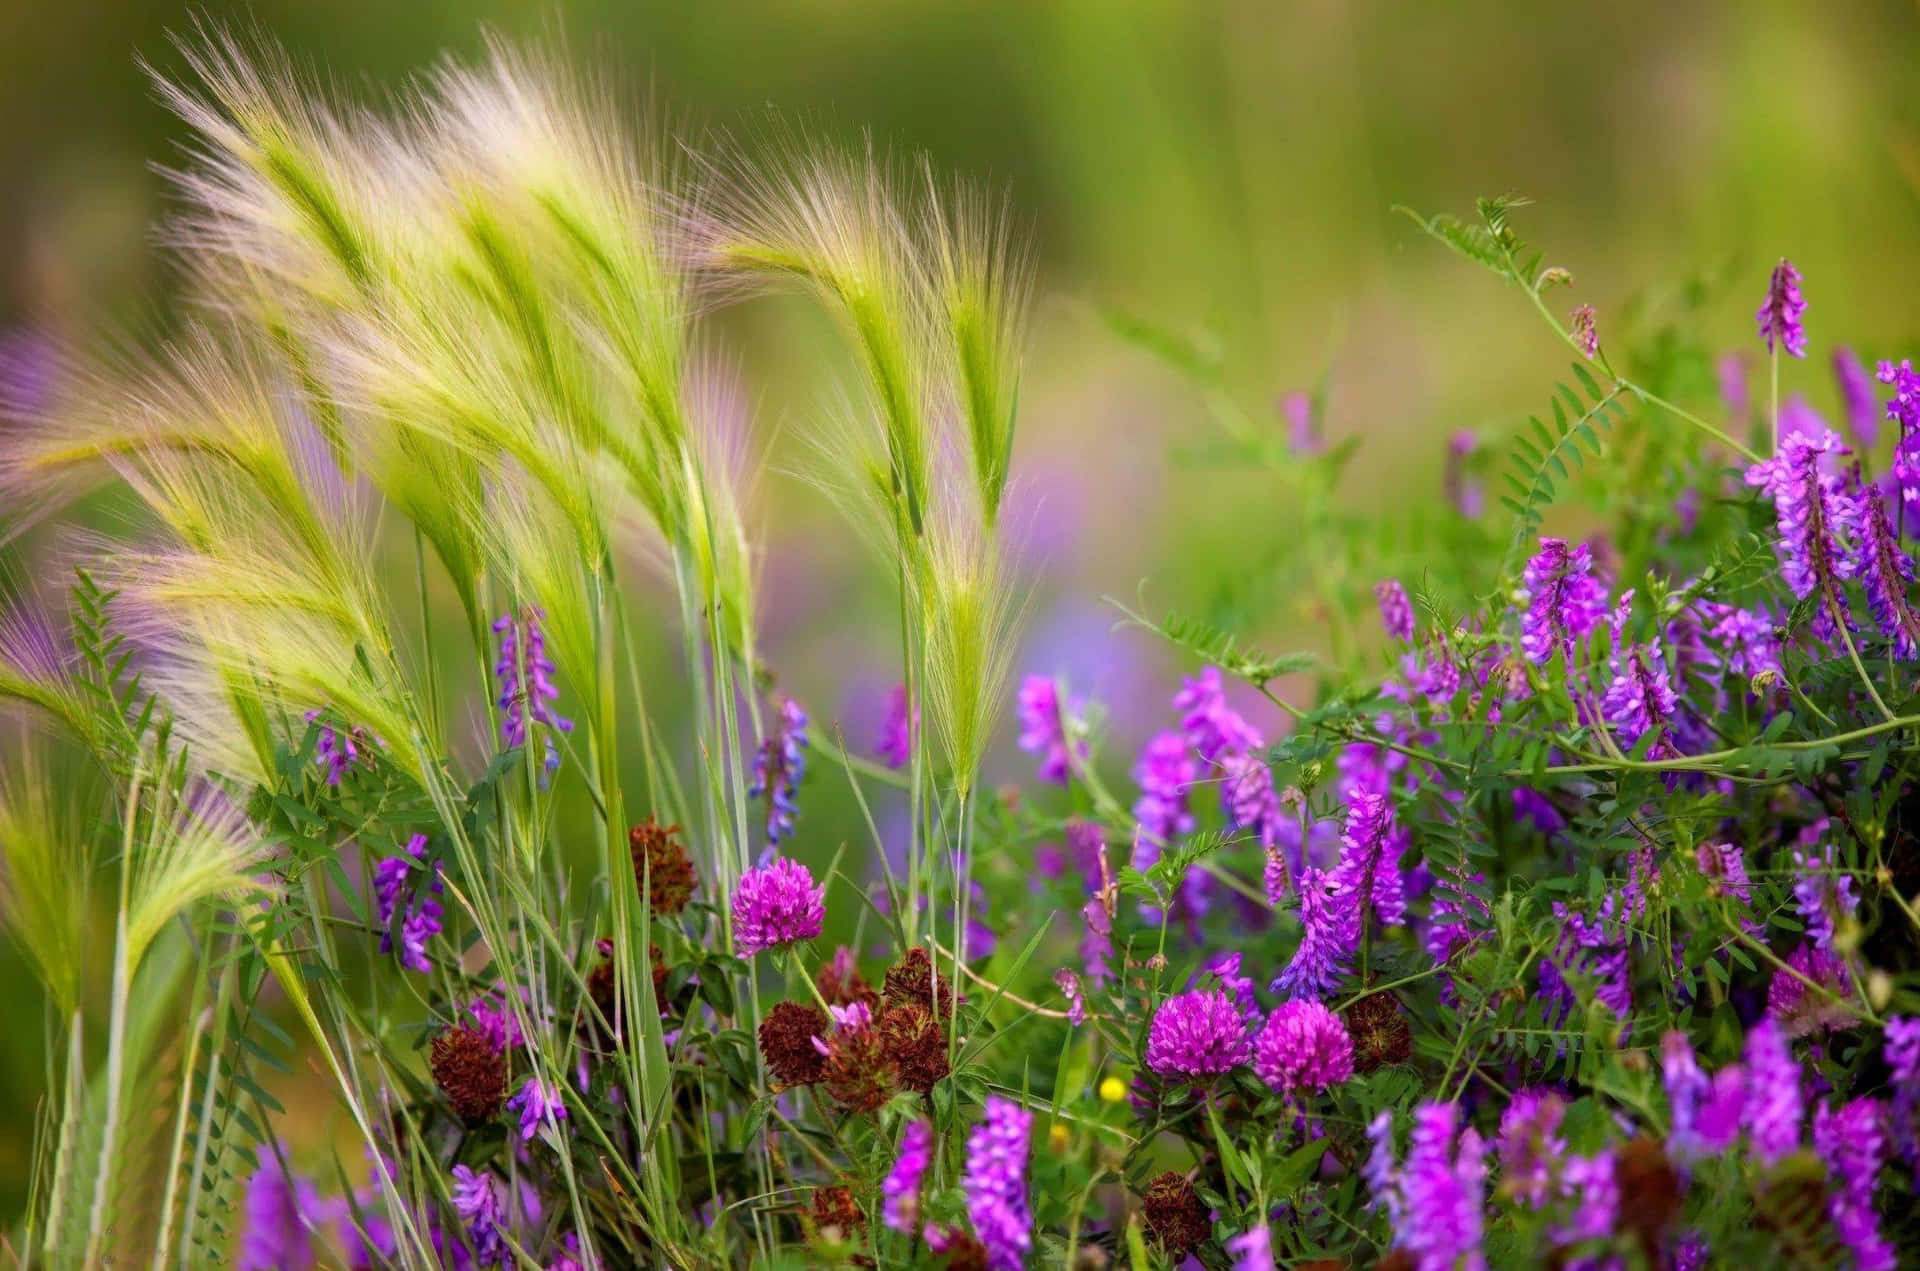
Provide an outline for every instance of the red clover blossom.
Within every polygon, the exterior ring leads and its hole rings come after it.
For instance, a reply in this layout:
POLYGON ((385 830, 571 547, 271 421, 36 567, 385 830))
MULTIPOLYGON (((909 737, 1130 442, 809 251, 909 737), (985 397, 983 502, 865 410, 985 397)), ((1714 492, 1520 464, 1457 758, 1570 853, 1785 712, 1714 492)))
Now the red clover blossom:
POLYGON ((1194 990, 1168 997, 1155 1012, 1149 1031, 1145 1057, 1146 1065, 1159 1076, 1198 1082, 1227 1072, 1249 1061, 1251 1050, 1247 1021, 1234 997, 1221 990, 1194 990))
POLYGON ((749 868, 741 877, 731 903, 736 951, 743 957, 818 937, 824 927, 825 886, 816 886, 808 868, 792 858, 776 857, 768 866, 749 868))
POLYGON ((1288 1097, 1298 1092, 1320 1092, 1351 1079, 1353 1072, 1353 1042, 1341 1018, 1317 1001, 1295 999, 1276 1006, 1255 1040, 1253 1066, 1256 1073, 1277 1092, 1288 1097))

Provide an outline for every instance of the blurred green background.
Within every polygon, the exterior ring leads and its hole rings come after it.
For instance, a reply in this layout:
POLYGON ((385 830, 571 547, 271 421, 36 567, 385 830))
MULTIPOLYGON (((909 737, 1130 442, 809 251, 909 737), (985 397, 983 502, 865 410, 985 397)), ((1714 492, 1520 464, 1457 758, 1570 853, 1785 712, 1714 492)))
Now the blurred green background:
MULTIPOLYGON (((1328 377, 1330 434, 1365 438, 1346 490, 1380 508, 1436 499, 1445 437, 1460 426, 1497 434, 1543 402, 1566 358, 1521 299, 1419 236, 1391 205, 1468 213, 1475 196, 1517 190, 1534 198, 1519 227, 1577 279, 1563 304, 1594 303, 1602 326, 1631 293, 1709 270, 1748 280, 1711 309, 1711 343, 1747 349, 1767 267, 1785 253, 1803 268, 1816 345, 1848 340, 1870 357, 1909 345, 1920 247, 1920 12, 1906 0, 1558 5, 1461 0, 1426 5, 1302 0, 711 0, 648 3, 629 0, 299 0, 195 7, 142 0, 13 1, 0 10, 0 325, 70 332, 167 320, 170 273, 150 229, 166 207, 155 164, 178 161, 182 130, 156 103, 138 60, 177 70, 168 32, 190 30, 193 14, 260 29, 350 94, 375 94, 442 54, 475 51, 485 23, 516 37, 562 34, 575 50, 609 62, 689 125, 752 131, 773 111, 829 133, 873 137, 1005 187, 1033 234, 1041 273, 1018 456, 1031 542, 1022 564, 1034 589, 1021 668, 1061 673, 1114 703, 1121 762, 1172 686, 1167 660, 1136 634, 1113 635, 1098 595, 1148 588, 1156 607, 1203 604, 1223 579, 1265 558, 1273 494, 1259 480, 1169 463, 1170 448, 1213 428, 1198 394, 1112 335, 1097 313, 1111 305, 1217 346, 1242 409, 1271 421, 1278 396, 1328 377)), ((884 591, 820 507, 778 472, 768 478, 767 644, 785 685, 860 744, 893 672, 884 591)), ((815 408, 832 383, 831 344, 793 306, 769 304, 730 319, 768 431, 815 408)), ((15 1212, 42 1055, 30 1025, 0 1039, 0 1206, 15 1212)), ((1258 636, 1314 644, 1316 632, 1285 606, 1250 617, 1258 636)), ((1824 364, 1789 366, 1786 383, 1831 406, 1824 364)))

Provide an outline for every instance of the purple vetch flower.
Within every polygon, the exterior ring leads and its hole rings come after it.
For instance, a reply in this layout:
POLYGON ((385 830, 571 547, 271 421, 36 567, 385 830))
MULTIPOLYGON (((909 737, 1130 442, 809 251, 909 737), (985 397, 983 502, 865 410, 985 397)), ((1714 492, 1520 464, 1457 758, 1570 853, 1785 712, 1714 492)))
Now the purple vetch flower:
POLYGON ((1229 1238, 1225 1243, 1226 1249, 1233 1258, 1232 1271, 1277 1271, 1271 1247, 1271 1236, 1269 1227, 1263 1222, 1247 1229, 1244 1233, 1229 1238))
POLYGON ((1579 1003, 1569 977, 1577 976, 1595 981, 1594 999, 1609 1008, 1623 1024, 1629 1021, 1632 1010, 1630 957, 1626 945, 1627 933, 1626 915, 1619 915, 1614 896, 1608 896, 1598 917, 1590 917, 1556 901, 1552 907, 1562 931, 1552 956, 1542 959, 1539 975, 1541 996, 1558 1007, 1561 1020, 1579 1003))
POLYGON ((1768 1168, 1800 1147, 1802 1108, 1801 1071, 1792 1056, 1786 1036, 1771 1018, 1763 1018, 1748 1033, 1744 1054, 1747 1077, 1747 1097, 1743 1117, 1752 1152, 1761 1165, 1768 1168))
POLYGON ((1920 1018, 1895 1016, 1888 1019, 1885 1028, 1884 1057, 1889 1070, 1893 1097, 1890 1110, 1895 1144, 1910 1165, 1920 1166, 1920 1018))
POLYGON ((1083 1026, 1087 1017, 1085 997, 1079 977, 1070 967, 1060 967, 1054 973, 1054 982, 1067 1002, 1067 1015, 1070 1024, 1075 1027, 1083 1026))
POLYGON ((1621 645, 1617 636, 1610 664, 1614 675, 1601 700, 1601 714, 1628 751, 1650 732, 1656 738, 1647 754, 1652 759, 1673 758, 1679 753, 1669 738, 1679 703, 1657 643, 1621 645))
POLYGON ((1714 663, 1723 674, 1735 675, 1748 680, 1764 672, 1780 672, 1780 648, 1773 621, 1763 612, 1710 603, 1700 606, 1707 623, 1705 633, 1711 642, 1714 663))
POLYGON ((1200 767, 1185 737, 1178 732, 1161 731, 1148 741, 1134 770, 1141 792, 1132 809, 1142 832, 1163 845, 1194 829, 1195 821, 1188 804, 1190 788, 1201 778, 1200 767))
POLYGON ((562 1238, 560 1252, 548 1264, 545 1271, 585 1271, 585 1266, 579 1259, 580 1249, 577 1234, 568 1231, 562 1238))
POLYGON ((1097 984, 1112 979, 1111 960, 1115 952, 1111 937, 1112 918, 1102 898, 1094 897, 1082 907, 1083 933, 1080 949, 1082 963, 1089 980, 1097 984))
POLYGON ((477 1265, 510 1266, 513 1256, 502 1229, 506 1221, 506 1203, 497 1179, 489 1172, 477 1172, 463 1164, 453 1166, 451 1196, 454 1211, 466 1228, 467 1239, 473 1250, 477 1265))
POLYGON ((1779 539, 1776 545, 1783 577, 1796 597, 1804 598, 1818 591, 1826 598, 1833 617, 1844 617, 1845 601, 1839 583, 1852 575, 1852 557, 1842 548, 1842 536, 1854 525, 1858 512, 1839 475, 1820 470, 1823 456, 1847 454, 1846 447, 1836 435, 1828 431, 1814 438, 1801 433, 1783 437, 1777 455, 1746 469, 1745 483, 1762 489, 1775 502, 1779 539))
POLYGON ((1203 965, 1203 974, 1214 976, 1223 988, 1232 995, 1250 1027, 1258 1022, 1261 1013, 1255 994, 1255 982, 1251 977, 1242 973, 1243 955, 1237 951, 1225 951, 1210 956, 1203 965))
POLYGON ((1057 682, 1049 676, 1029 675, 1024 679, 1018 695, 1018 711, 1022 729, 1018 744, 1023 751, 1040 756, 1039 779, 1056 784, 1067 784, 1076 759, 1084 761, 1088 753, 1085 741, 1069 738, 1076 729, 1078 701, 1062 703, 1057 682))
POLYGON ((1682 1160, 1708 1154, 1705 1144, 1700 1141, 1696 1127, 1700 1107, 1711 1088, 1711 1082, 1699 1066, 1690 1040, 1684 1032, 1673 1030, 1663 1035, 1661 1050, 1662 1075, 1670 1111, 1669 1149, 1682 1160))
POLYGON ((930 1122, 916 1119, 908 1124, 903 1134, 895 1163, 881 1183, 883 1224, 890 1229, 905 1234, 913 1234, 918 1225, 921 1185, 933 1156, 933 1133, 930 1122))
POLYGON ((1602 1239, 1610 1235, 1615 1228, 1620 1204, 1620 1191, 1616 1176, 1614 1155, 1608 1150, 1590 1157, 1572 1156, 1566 1160, 1562 1180, 1563 1193, 1574 1202, 1568 1220, 1554 1230, 1556 1239, 1571 1243, 1602 1239))
POLYGON ((1394 926, 1405 922, 1406 879, 1398 861, 1403 847, 1386 797, 1357 790, 1349 800, 1348 813, 1342 837, 1342 853, 1335 873, 1340 886, 1338 895, 1354 906, 1356 926, 1364 924, 1368 909, 1383 925, 1394 926))
POLYGON ((1566 1102, 1557 1091, 1529 1087, 1516 1092, 1501 1118, 1496 1148, 1502 1175, 1501 1192, 1512 1195, 1537 1212, 1553 1197, 1568 1145, 1557 1133, 1566 1113, 1566 1102))
POLYGON ((1832 364, 1842 401, 1848 428, 1855 442, 1862 448, 1871 448, 1877 440, 1879 429, 1879 403, 1871 375, 1851 349, 1843 346, 1835 348, 1832 357, 1832 364))
MULTIPOLYGON (((523 1046, 525 1041, 524 1032, 516 1014, 507 1003, 504 988, 497 988, 472 999, 467 1008, 475 1023, 475 1028, 487 1037, 496 1050, 506 1051, 523 1046)), ((527 996, 522 989, 522 1001, 527 996)))
POLYGON ((1031 1223, 1026 1180, 1032 1114, 1017 1104, 996 1094, 987 1096, 983 1117, 969 1136, 962 1185, 970 1220, 985 1249, 989 1271, 1021 1271, 1032 1246, 1031 1223))
POLYGON ((1767 296, 1756 315, 1759 333, 1770 353, 1776 351, 1776 344, 1792 356, 1804 358, 1806 354, 1806 336, 1803 319, 1807 307, 1800 290, 1800 274, 1787 259, 1782 258, 1772 272, 1767 296))
POLYGON ((1290 961, 1276 976, 1269 990, 1290 997, 1324 998, 1336 987, 1360 939, 1360 912, 1352 897, 1345 894, 1337 874, 1314 868, 1303 873, 1298 886, 1304 934, 1290 961))
POLYGON ((1740 847, 1724 843, 1702 843, 1696 848, 1695 858, 1698 869, 1724 894, 1742 903, 1751 903, 1751 885, 1744 867, 1744 858, 1740 847))
POLYGON ((1920 500, 1920 373, 1916 373, 1909 359, 1896 364, 1889 361, 1879 362, 1876 378, 1882 383, 1891 386, 1892 393, 1885 407, 1885 418, 1897 426, 1896 441, 1890 475, 1901 492, 1903 504, 1920 500))
POLYGON ((235 1271, 305 1271, 316 1266, 317 1252, 314 1234, 307 1224, 322 1208, 316 1188, 307 1180, 290 1177, 273 1146, 262 1144, 257 1150, 257 1166, 247 1185, 243 1206, 242 1223, 235 1256, 235 1271))
POLYGON ((1900 659, 1911 660, 1920 655, 1920 618, 1908 598, 1914 575, 1914 565, 1900 544, 1880 489, 1868 487, 1856 497, 1860 510, 1858 556, 1853 571, 1864 587, 1873 619, 1900 659))
MULTIPOLYGON (((914 725, 910 723, 908 693, 905 685, 898 685, 889 691, 885 715, 874 751, 888 768, 897 770, 906 766, 911 758, 914 725)), ((918 720, 916 710, 912 715, 918 720)))
POLYGON ((1471 430, 1458 430, 1449 439, 1443 482, 1446 495, 1457 512, 1466 519, 1477 519, 1484 512, 1484 492, 1480 483, 1468 470, 1468 462, 1479 447, 1478 438, 1471 430))
POLYGON ((1674 1271, 1706 1271, 1707 1261, 1710 1251, 1705 1239, 1697 1233, 1689 1232, 1679 1240, 1673 1251, 1671 1262, 1674 1271))
POLYGON ((1368 1130, 1374 1148, 1365 1172, 1377 1203, 1387 1209, 1393 1231, 1392 1246, 1411 1254, 1419 1271, 1483 1271, 1488 1266, 1482 1249, 1485 1181, 1484 1147, 1477 1133, 1469 1127, 1454 1142, 1460 1109, 1452 1103, 1426 1103, 1415 1109, 1413 1132, 1404 1164, 1396 1171, 1392 1163, 1392 1112, 1380 1112, 1368 1130))
POLYGON ((749 868, 741 877, 732 901, 735 950, 743 957, 817 937, 824 926, 825 886, 816 886, 806 866, 788 857, 776 857, 768 866, 749 868))
POLYGON ((1404 642, 1413 640, 1415 632, 1415 615, 1409 598, 1402 584, 1397 579, 1387 579, 1376 585, 1375 592, 1384 630, 1390 638, 1404 642))
POLYGON ((1853 1254, 1858 1271, 1890 1271, 1897 1266, 1896 1249, 1880 1234, 1872 1198, 1885 1149, 1882 1108, 1873 1098, 1852 1099, 1836 1113, 1823 1104, 1814 1109, 1813 1144, 1827 1170, 1829 1185, 1829 1215, 1835 1233, 1853 1254))
MULTIPOLYGON (((365 730, 358 727, 340 729, 329 723, 320 723, 315 749, 314 763, 325 771, 324 781, 330 786, 338 786, 344 777, 358 767, 367 741, 365 730)), ((321 719, 321 712, 316 709, 305 712, 304 720, 311 725, 321 719)))
POLYGON ((1599 348, 1596 309, 1590 304, 1582 304, 1573 309, 1571 317, 1571 334, 1575 343, 1589 360, 1597 356, 1599 348))
MULTIPOLYGON (((572 721, 560 716, 551 705, 560 695, 554 680, 556 669, 547 654, 543 628, 544 612, 536 607, 525 607, 517 613, 504 614, 491 625, 500 638, 499 654, 493 670, 500 687, 497 705, 501 712, 501 743, 509 749, 528 745, 532 723, 564 733, 572 731, 572 721)), ((559 767, 559 755, 551 733, 545 735, 545 770, 550 773, 559 767)))
POLYGON ((1545 667, 1558 652, 1571 661, 1574 646, 1597 626, 1607 609, 1606 587, 1592 575, 1592 548, 1585 542, 1570 550, 1564 539, 1542 537, 1539 551, 1530 559, 1523 573, 1521 596, 1527 606, 1522 618, 1521 648, 1530 662, 1545 667))
POLYGON ((792 833, 798 810, 797 789, 806 771, 806 751, 810 744, 807 713, 795 700, 787 698, 780 702, 773 732, 761 742, 755 757, 754 775, 748 796, 767 799, 766 832, 767 845, 771 850, 792 833))
POLYGON ((1181 728, 1189 743, 1198 753, 1204 764, 1216 765, 1223 753, 1256 750, 1264 744, 1260 733, 1226 703, 1221 673, 1217 667, 1207 666, 1194 678, 1184 680, 1182 688, 1173 701, 1174 708, 1182 712, 1181 728))
POLYGON ((425 859, 429 839, 423 834, 413 834, 402 853, 382 858, 375 867, 375 884, 381 932, 380 949, 383 954, 394 952, 394 920, 400 914, 400 961, 405 967, 424 974, 432 970, 426 951, 426 943, 442 931, 443 909, 436 897, 444 892, 441 867, 436 861, 429 873, 420 863, 425 859))
POLYGON ((1147 1066, 1159 1076, 1197 1082, 1222 1074, 1247 1062, 1252 1052, 1246 1020, 1233 996, 1221 990, 1195 990, 1168 997, 1155 1012, 1149 1030, 1145 1058, 1147 1066))
POLYGON ((1272 770, 1264 759, 1250 753, 1226 753, 1219 762, 1223 800, 1234 827, 1252 831, 1263 847, 1271 847, 1279 842, 1281 824, 1287 820, 1274 785, 1272 770))
POLYGON ((567 1120, 568 1112, 563 1099, 556 1088, 550 1088, 537 1076, 530 1076, 518 1092, 507 1101, 507 1108, 518 1112, 520 1135, 523 1142, 531 1141, 550 1117, 556 1120, 567 1120))
POLYGON ((1279 1094, 1290 1096, 1298 1092, 1321 1092, 1350 1079, 1353 1074, 1353 1044, 1347 1029, 1340 1017, 1317 1001, 1295 999, 1276 1006, 1255 1040, 1253 1064, 1256 1073, 1279 1094))
POLYGON ((1280 408, 1288 426, 1288 445, 1293 454, 1300 456, 1317 455, 1325 451, 1325 441, 1312 397, 1307 393, 1293 392, 1282 397, 1280 408))
POLYGON ((1824 819, 1803 832, 1792 855, 1795 872, 1793 891, 1797 910, 1814 945, 1824 952, 1833 953, 1836 923, 1851 919, 1859 906, 1852 876, 1839 868, 1833 843, 1829 842, 1816 854, 1813 844, 1825 834, 1827 827, 1824 819))

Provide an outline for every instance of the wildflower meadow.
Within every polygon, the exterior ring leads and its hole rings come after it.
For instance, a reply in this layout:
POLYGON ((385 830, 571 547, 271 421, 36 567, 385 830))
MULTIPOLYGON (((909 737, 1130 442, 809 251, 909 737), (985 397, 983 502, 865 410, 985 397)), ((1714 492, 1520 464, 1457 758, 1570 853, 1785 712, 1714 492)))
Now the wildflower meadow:
MULTIPOLYGON (((37 983, 13 1007, 47 1019, 28 1201, 5 1238, 18 1266, 250 1271, 854 1267, 984 1269, 1890 1268, 1920 1265, 1920 607, 1920 383, 1909 329, 1853 351, 1821 331, 1843 301, 1774 250, 1730 282, 1754 317, 1728 329, 1683 294, 1627 311, 1591 302, 1512 196, 1394 220, 1403 242, 1539 319, 1553 351, 1526 379, 1538 410, 1511 435, 1415 432, 1445 478, 1414 514, 1353 492, 1370 443, 1328 437, 1323 393, 1292 396, 1270 419, 1221 409, 1213 456, 1306 527, 1276 583, 1310 597, 1336 638, 1314 653, 1267 649, 1222 623, 1153 608, 1150 588, 1105 601, 1112 628, 1160 644, 1179 671, 1150 694, 1145 745, 1116 745, 1111 703, 1017 653, 1029 592, 1010 501, 1036 286, 1020 191, 805 128, 681 132, 571 54, 503 40, 380 93, 348 94, 265 45, 204 27, 159 89, 195 140, 165 164, 171 210, 158 232, 191 316, 156 338, 75 343, 0 387, 0 530, 61 544, 0 616, 0 904, 37 983), (769 543, 752 489, 762 468, 800 475, 839 513, 829 534, 886 589, 885 666, 859 668, 874 728, 794 690, 762 631, 769 543), (856 373, 834 401, 790 403, 777 435, 753 428, 727 315, 772 291, 828 321, 856 373), (816 830, 823 799, 855 807, 861 835, 816 830)), ((1105 330, 1217 398, 1206 353, 1146 317, 1108 313, 1105 330)))

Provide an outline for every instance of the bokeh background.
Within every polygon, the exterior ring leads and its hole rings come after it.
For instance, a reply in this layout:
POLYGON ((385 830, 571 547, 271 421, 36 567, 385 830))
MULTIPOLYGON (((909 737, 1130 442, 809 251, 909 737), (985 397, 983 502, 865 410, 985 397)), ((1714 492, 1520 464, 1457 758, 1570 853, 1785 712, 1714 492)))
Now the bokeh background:
MULTIPOLYGON (((1479 194, 1529 194, 1520 228, 1577 279, 1563 303, 1594 303, 1603 328, 1632 296, 1704 276, 1745 282, 1711 294, 1707 340, 1747 348, 1766 269, 1783 253, 1801 265, 1818 341, 1852 341, 1869 357, 1908 347, 1920 323, 1920 10, 1909 0, 1406 4, 1364 0, 409 0, 265 0, 250 6, 123 0, 10 1, 0 7, 0 328, 60 340, 164 327, 175 310, 168 265, 151 238, 166 192, 152 165, 177 160, 182 129, 157 105, 140 62, 179 69, 168 35, 206 19, 258 28, 349 93, 375 94, 444 53, 476 50, 486 24, 512 36, 555 36, 616 68, 688 127, 753 131, 773 113, 830 134, 872 137, 1003 187, 1033 235, 1040 277, 1018 452, 1029 603, 1020 663, 1111 702, 1118 765, 1165 704, 1174 663, 1137 632, 1117 632, 1103 593, 1221 617, 1268 643, 1317 646, 1325 632, 1284 594, 1250 605, 1222 600, 1285 549, 1283 497, 1264 480, 1182 460, 1217 429, 1202 393, 1115 336, 1101 310, 1135 312, 1216 352, 1238 408, 1276 429, 1279 396, 1325 382, 1329 434, 1363 439, 1341 497, 1384 508, 1436 502, 1446 437, 1465 426, 1495 439, 1543 401, 1565 357, 1521 298, 1417 235, 1392 205, 1467 213, 1479 194)), ((781 474, 780 431, 831 395, 839 366, 830 337, 797 306, 771 302, 727 316, 773 456, 765 486, 767 647, 784 685, 862 745, 895 673, 884 583, 801 484, 781 474)), ((17 1213, 42 1059, 28 981, 9 960, 0 979, 21 1026, 0 1029, 0 1212, 17 1213)), ((1831 405, 1824 366, 1789 366, 1787 384, 1831 405)), ((32 544, 12 565, 33 572, 32 544)))

